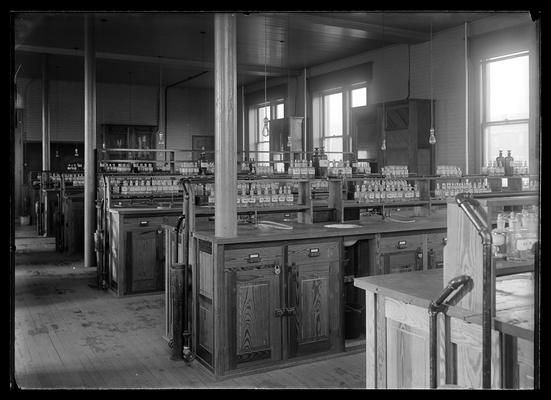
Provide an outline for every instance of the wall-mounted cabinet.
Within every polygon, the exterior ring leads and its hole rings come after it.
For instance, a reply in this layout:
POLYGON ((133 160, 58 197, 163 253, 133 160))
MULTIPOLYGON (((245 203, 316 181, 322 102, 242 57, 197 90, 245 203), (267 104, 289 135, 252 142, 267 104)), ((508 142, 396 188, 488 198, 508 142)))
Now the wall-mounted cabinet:
POLYGON ((377 163, 378 168, 387 165, 408 165, 410 173, 416 173, 420 175, 429 175, 434 173, 435 154, 434 149, 428 142, 430 125, 430 100, 420 99, 411 99, 384 103, 384 117, 383 114, 383 105, 379 104, 372 106, 360 107, 351 111, 351 130, 356 142, 356 150, 364 152, 365 159, 377 163), (386 151, 381 150, 382 139, 386 137, 386 151))

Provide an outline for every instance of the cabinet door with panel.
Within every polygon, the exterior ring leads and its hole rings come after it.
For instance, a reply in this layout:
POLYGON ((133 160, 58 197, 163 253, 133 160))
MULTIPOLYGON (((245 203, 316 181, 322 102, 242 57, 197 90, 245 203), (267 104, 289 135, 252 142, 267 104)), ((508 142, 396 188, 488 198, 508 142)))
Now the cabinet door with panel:
POLYGON ((277 313, 281 308, 281 292, 283 251, 282 247, 268 247, 264 248, 230 250, 225 252, 225 277, 228 296, 229 324, 229 369, 235 369, 265 363, 279 361, 282 356, 281 347, 282 343, 281 326, 281 319, 277 313))
POLYGON ((130 230, 126 231, 126 273, 127 293, 135 293, 151 291, 162 290, 164 286, 164 234, 160 227, 155 228, 130 230))
POLYGON ((342 291, 336 286, 342 284, 342 277, 339 278, 339 245, 335 242, 328 243, 302 244, 288 246, 288 296, 287 307, 289 338, 289 356, 293 357, 317 352, 330 350, 338 345, 338 337, 340 333, 341 313, 339 312, 342 300, 339 295, 342 291))

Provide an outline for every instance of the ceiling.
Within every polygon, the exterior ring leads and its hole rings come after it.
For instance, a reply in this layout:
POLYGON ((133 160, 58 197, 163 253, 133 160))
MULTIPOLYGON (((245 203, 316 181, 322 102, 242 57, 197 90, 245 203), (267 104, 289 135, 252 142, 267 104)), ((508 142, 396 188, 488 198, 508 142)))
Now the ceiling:
MULTIPOLYGON (((241 13, 237 14, 237 43, 238 85, 247 84, 263 80, 265 69, 268 76, 284 76, 296 74, 303 69, 396 43, 414 44, 429 40, 431 29, 433 33, 490 16, 489 12, 355 12, 351 13, 337 12, 241 13)), ((213 87, 214 43, 214 18, 211 12, 120 12, 116 13, 95 13, 96 78, 98 82, 158 85, 160 81, 165 85, 180 81, 204 71, 209 71, 185 83, 191 87, 213 87)), ((67 12, 45 13, 16 13, 14 19, 15 53, 15 69, 19 67, 18 78, 41 78, 43 54, 48 53, 46 60, 51 79, 83 80, 84 13, 67 12)))

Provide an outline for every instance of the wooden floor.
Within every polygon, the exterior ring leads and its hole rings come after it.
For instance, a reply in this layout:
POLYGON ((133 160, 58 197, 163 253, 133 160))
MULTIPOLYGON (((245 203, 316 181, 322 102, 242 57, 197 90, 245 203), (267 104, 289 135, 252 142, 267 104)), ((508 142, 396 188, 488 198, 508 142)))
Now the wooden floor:
POLYGON ((62 256, 54 251, 27 251, 16 254, 15 285, 15 372, 17 385, 21 388, 365 388, 365 350, 353 351, 331 358, 256 374, 217 380, 195 360, 189 365, 182 361, 170 361, 170 348, 162 338, 164 323, 164 294, 116 298, 113 294, 90 287, 95 277, 95 268, 84 268, 80 258, 62 256))

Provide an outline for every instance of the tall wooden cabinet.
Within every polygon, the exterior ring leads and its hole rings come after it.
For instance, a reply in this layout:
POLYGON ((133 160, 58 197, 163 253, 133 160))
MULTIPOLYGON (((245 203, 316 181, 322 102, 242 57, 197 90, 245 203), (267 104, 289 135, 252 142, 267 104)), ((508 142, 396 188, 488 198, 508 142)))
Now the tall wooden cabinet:
POLYGON ((430 116, 430 100, 422 99, 409 99, 384 103, 384 117, 383 114, 383 105, 379 104, 372 106, 360 107, 351 113, 351 127, 357 150, 363 151, 367 159, 377 163, 378 169, 386 165, 408 165, 409 171, 421 175, 432 175, 435 170, 435 160, 434 147, 429 144, 430 116), (386 138, 386 151, 381 151, 382 138, 386 138))

